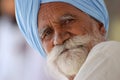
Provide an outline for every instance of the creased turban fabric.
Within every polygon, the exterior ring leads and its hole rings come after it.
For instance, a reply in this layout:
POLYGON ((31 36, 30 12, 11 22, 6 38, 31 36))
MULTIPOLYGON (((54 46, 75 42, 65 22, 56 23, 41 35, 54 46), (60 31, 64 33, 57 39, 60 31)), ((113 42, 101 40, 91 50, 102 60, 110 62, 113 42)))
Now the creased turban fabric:
POLYGON ((42 56, 46 57, 45 51, 44 50, 41 44, 41 42, 39 38, 38 30, 37 25, 37 19, 38 13, 40 6, 42 3, 57 2, 64 2, 72 5, 76 7, 86 13, 93 17, 104 24, 106 31, 108 31, 109 22, 109 18, 107 10, 105 5, 104 0, 16 0, 15 3, 16 17, 18 25, 25 38, 30 45, 31 46, 37 50, 38 50, 38 51, 42 56))

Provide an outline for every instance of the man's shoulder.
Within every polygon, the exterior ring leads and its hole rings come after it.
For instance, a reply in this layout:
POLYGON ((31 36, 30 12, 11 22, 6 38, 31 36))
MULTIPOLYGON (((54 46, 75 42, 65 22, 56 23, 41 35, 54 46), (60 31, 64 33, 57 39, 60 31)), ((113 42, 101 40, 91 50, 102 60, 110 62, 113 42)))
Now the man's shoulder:
POLYGON ((76 80, 81 80, 79 79, 86 80, 119 80, 120 78, 120 69, 119 71, 120 63, 120 42, 112 41, 105 41, 107 42, 103 42, 95 46, 94 47, 90 52, 85 62, 81 68, 78 74, 75 79, 76 80))
POLYGON ((114 54, 112 53, 116 54, 120 53, 120 42, 116 41, 104 41, 106 42, 102 42, 93 47, 93 48, 90 53, 90 55, 95 54, 93 55, 97 54, 106 55, 114 54))
POLYGON ((120 47, 120 42, 116 41, 104 41, 106 42, 102 42, 96 45, 95 47, 104 47, 102 46, 107 47, 119 47, 120 49, 119 45, 120 47))

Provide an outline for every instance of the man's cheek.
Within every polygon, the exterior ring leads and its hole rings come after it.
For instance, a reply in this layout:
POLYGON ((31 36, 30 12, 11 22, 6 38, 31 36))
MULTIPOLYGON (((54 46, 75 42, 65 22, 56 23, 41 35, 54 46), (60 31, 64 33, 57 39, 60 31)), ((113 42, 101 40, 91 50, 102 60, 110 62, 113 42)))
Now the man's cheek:
POLYGON ((46 42, 44 42, 43 45, 43 47, 46 53, 49 54, 51 51, 53 47, 50 43, 46 42))

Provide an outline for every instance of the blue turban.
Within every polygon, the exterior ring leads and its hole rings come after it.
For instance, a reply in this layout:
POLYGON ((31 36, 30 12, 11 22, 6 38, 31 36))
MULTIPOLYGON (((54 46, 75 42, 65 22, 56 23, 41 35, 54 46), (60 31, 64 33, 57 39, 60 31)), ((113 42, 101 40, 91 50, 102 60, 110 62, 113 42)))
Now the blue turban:
POLYGON ((41 39, 40 41, 38 33, 37 20, 38 13, 40 6, 40 4, 44 3, 53 2, 63 2, 68 3, 76 7, 86 13, 93 17, 99 21, 103 23, 106 30, 107 31, 108 31, 109 21, 108 13, 106 7, 104 3, 104 0, 17 0, 15 1, 16 13, 16 17, 18 25, 25 38, 30 45, 31 46, 37 50, 38 50, 41 55, 45 57, 46 55, 41 43, 41 39))

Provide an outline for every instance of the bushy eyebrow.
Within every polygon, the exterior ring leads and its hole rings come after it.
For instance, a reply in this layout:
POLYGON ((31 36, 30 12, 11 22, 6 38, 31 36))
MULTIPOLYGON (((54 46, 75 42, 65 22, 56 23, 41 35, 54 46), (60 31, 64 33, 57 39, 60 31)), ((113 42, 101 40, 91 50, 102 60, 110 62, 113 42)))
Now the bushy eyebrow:
POLYGON ((65 13, 67 14, 63 14, 56 22, 53 22, 57 24, 64 22, 62 21, 65 21, 69 19, 75 19, 76 17, 77 16, 69 13, 65 13))
POLYGON ((72 19, 76 18, 76 16, 72 14, 68 13, 66 14, 64 14, 64 15, 60 17, 60 21, 70 19, 74 18, 72 19))

